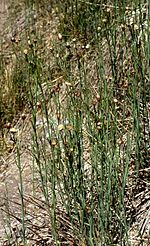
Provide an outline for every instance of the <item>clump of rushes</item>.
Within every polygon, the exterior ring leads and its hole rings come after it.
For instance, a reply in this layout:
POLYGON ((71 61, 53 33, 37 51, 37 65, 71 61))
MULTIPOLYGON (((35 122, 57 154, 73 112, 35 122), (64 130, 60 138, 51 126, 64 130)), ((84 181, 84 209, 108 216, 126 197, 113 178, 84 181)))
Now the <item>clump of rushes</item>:
MULTIPOLYGON (((31 168, 33 173, 33 192, 36 197, 35 182, 39 183, 40 191, 44 198, 45 206, 49 219, 52 241, 57 245, 70 242, 76 245, 132 245, 129 230, 136 212, 133 206, 131 210, 130 202, 134 200, 139 190, 145 189, 147 181, 141 186, 139 175, 141 169, 148 167, 148 98, 147 87, 149 79, 149 48, 147 36, 149 32, 147 27, 149 23, 148 12, 148 5, 141 1, 124 2, 112 1, 68 1, 52 1, 52 8, 49 12, 48 2, 44 1, 45 5, 37 5, 32 3, 29 7, 40 15, 40 20, 31 15, 26 23, 33 28, 26 31, 27 43, 20 48, 21 52, 10 78, 13 85, 15 77, 17 84, 14 91, 25 90, 27 103, 30 107, 32 130, 32 138, 30 143, 32 152, 33 164, 31 168), (57 27, 50 29, 48 24, 52 18, 59 22, 57 27), (65 230, 60 221, 59 210, 63 210, 62 221, 65 217, 65 230), (44 11, 47 24, 43 21, 40 10, 44 11), (20 64, 23 60, 23 68, 21 71, 20 64), (24 87, 20 84, 23 79, 24 87)), ((26 229, 23 197, 24 193, 19 150, 18 146, 18 166, 20 174, 20 192, 22 204, 22 225, 24 244, 26 243, 26 229)), ((142 229, 143 235, 147 228, 145 223, 142 229)))

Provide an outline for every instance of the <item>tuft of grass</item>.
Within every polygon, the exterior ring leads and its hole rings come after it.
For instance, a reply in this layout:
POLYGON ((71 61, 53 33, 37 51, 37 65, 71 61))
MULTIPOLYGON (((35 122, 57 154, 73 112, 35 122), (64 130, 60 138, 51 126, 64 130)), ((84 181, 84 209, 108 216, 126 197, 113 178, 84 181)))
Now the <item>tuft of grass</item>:
MULTIPOLYGON (((36 3, 32 1, 26 2, 26 9, 24 17, 25 24, 20 37, 26 39, 18 42, 18 35, 13 42, 13 56, 15 53, 15 62, 10 61, 11 69, 7 67, 4 61, 5 57, 1 61, 2 72, 1 76, 5 82, 5 87, 1 89, 0 98, 2 102, 1 111, 7 116, 2 118, 2 130, 5 122, 13 122, 19 111, 23 111, 27 106, 31 117, 31 134, 29 144, 33 162, 31 166, 34 197, 38 196, 34 187, 37 181, 43 198, 53 241, 57 245, 71 241, 76 245, 132 245, 131 238, 129 231, 133 222, 135 208, 131 209, 130 203, 134 200, 134 196, 140 191, 140 170, 148 167, 149 159, 148 153, 149 149, 148 135, 149 111, 148 91, 149 71, 149 21, 148 2, 140 1, 125 1, 121 2, 117 1, 66 1, 52 1, 51 7, 47 1, 36 3), (59 217, 66 222, 65 233, 59 217), (63 211, 63 215, 60 215, 59 211, 63 211)), ((22 220, 23 242, 26 246, 26 229, 28 225, 26 218, 22 174, 22 165, 20 157, 20 139, 16 139, 17 144, 18 168, 20 176, 20 192, 22 212, 22 220)), ((145 224, 143 231, 148 230, 145 224)))

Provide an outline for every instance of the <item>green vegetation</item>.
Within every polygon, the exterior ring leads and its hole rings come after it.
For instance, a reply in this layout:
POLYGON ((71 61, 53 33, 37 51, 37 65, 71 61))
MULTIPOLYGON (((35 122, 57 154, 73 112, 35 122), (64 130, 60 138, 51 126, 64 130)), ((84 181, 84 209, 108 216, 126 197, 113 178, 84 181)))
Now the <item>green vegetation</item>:
MULTIPOLYGON (((140 0, 128 1, 86 1, 78 0, 54 1, 50 4, 46 1, 26 1, 20 4, 16 4, 18 11, 11 13, 12 22, 11 39, 9 37, 8 58, 4 49, 5 43, 1 44, 1 61, 0 103, 2 143, 2 155, 8 151, 7 140, 8 133, 20 118, 26 118, 26 115, 31 115, 31 134, 29 146, 33 162, 31 166, 33 194, 36 198, 36 181, 39 184, 49 218, 52 238, 56 245, 61 245, 68 241, 68 245, 134 245, 129 235, 129 231, 135 219, 136 207, 132 206, 136 195, 146 188, 141 189, 141 178, 148 184, 147 175, 141 177, 141 170, 149 170, 149 141, 148 137, 149 111, 149 94, 148 89, 150 77, 149 64, 150 60, 149 23, 149 1, 140 0), (20 23, 18 20, 18 29, 14 35, 13 25, 16 19, 20 12, 20 23), (60 222, 60 210, 63 214, 60 222), (62 223, 65 231, 61 231, 62 223)), ((20 186, 19 190, 22 208, 22 228, 21 235, 23 244, 27 245, 27 224, 24 200, 24 190, 22 173, 23 165, 20 160, 22 140, 16 137, 14 141, 17 155, 17 165, 20 175, 20 186)), ((139 245, 143 245, 143 235, 139 230, 138 239, 139 245)), ((143 231, 147 230, 145 225, 143 231)))

